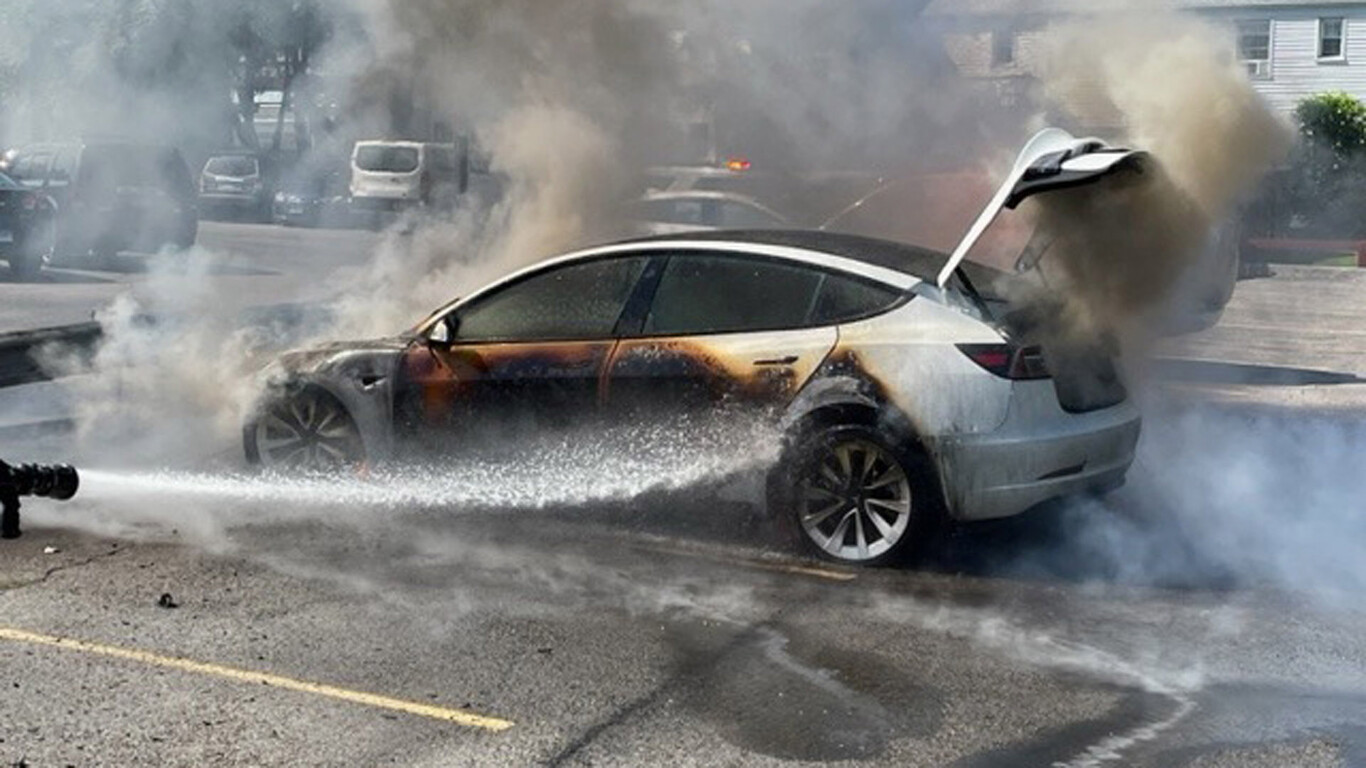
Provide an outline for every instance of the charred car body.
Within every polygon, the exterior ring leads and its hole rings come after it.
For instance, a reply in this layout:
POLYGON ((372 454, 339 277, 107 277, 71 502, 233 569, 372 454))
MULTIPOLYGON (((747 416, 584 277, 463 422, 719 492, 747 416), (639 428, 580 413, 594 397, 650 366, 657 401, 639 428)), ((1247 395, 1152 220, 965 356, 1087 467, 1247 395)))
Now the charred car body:
MULTIPOLYGON (((377 461, 412 450, 480 446, 480 437, 614 419, 637 422, 680 414, 726 415, 732 407, 763 414, 784 428, 784 456, 769 476, 769 509, 790 516, 805 543, 823 556, 850 563, 883 563, 914 551, 940 519, 977 520, 1011 516, 1056 496, 1119 486, 1134 456, 1140 421, 1103 342, 1055 349, 1024 344, 1024 333, 986 302, 975 285, 1005 276, 986 267, 962 265, 962 257, 880 240, 820 232, 752 231, 697 233, 634 240, 580 251, 531 267, 443 307, 405 336, 374 342, 338 344, 285 355, 268 374, 272 385, 243 431, 247 458, 260 465, 322 467, 377 461)), ((1133 166, 1140 154, 1116 151, 1101 156, 1079 144, 1077 162, 1051 151, 1041 172, 1007 182, 1018 194, 1000 197, 983 219, 1026 196, 1049 189, 1048 177, 1070 186, 1133 166)))
POLYGON ((267 465, 323 466, 384 459, 413 446, 474 445, 486 434, 508 435, 520 424, 542 429, 588 418, 655 418, 682 411, 717 413, 733 405, 766 412, 786 426, 792 446, 772 481, 774 507, 792 509, 807 540, 826 556, 849 562, 880 562, 908 552, 942 513, 967 521, 1013 515, 1056 495, 1117 486, 1133 458, 1139 419, 1106 359, 1095 366, 1103 376, 1083 383, 1048 376, 1042 350, 1018 347, 957 278, 941 290, 931 280, 945 260, 942 254, 853 236, 797 232, 753 232, 655 238, 582 251, 516 275, 441 310, 405 337, 364 344, 343 344, 285 356, 274 373, 277 385, 243 432, 248 459, 267 465))

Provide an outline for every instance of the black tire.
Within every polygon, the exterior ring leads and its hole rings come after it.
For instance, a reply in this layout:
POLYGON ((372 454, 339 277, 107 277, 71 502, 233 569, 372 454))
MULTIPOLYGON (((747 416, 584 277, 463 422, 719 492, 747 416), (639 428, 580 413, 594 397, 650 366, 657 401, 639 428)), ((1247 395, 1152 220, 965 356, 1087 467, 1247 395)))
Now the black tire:
POLYGON ((51 223, 40 223, 31 231, 25 234, 20 242, 16 243, 8 258, 12 273, 17 280, 27 282, 37 280, 53 251, 53 231, 51 223))
POLYGON ((366 452, 359 430, 344 405, 334 397, 318 388, 304 387, 279 393, 265 402, 243 430, 244 449, 247 462, 260 467, 321 472, 358 469, 366 462, 366 452))
POLYGON ((944 518, 942 496, 934 467, 915 440, 894 440, 880 430, 860 423, 811 427, 794 437, 785 455, 768 479, 768 501, 770 512, 801 549, 820 558, 847 565, 884 566, 906 562, 923 555, 938 537, 944 518))
POLYGON ((27 253, 21 248, 17 248, 9 254, 8 259, 12 276, 17 282, 31 282, 36 280, 41 273, 43 265, 41 259, 33 257, 32 253, 27 253))

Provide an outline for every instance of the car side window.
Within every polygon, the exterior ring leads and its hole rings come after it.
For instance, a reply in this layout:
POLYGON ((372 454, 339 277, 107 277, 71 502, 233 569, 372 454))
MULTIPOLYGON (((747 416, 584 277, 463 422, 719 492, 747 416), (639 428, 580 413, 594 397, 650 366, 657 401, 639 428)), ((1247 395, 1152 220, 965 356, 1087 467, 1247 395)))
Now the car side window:
POLYGON ((672 257, 663 272, 643 327, 644 335, 682 335, 769 330, 805 327, 824 273, 804 266, 741 256, 721 255, 677 255, 672 257))
POLYGON ((519 281, 458 310, 457 342, 475 342, 606 339, 613 337, 617 322, 649 258, 642 256, 606 259, 554 268, 519 281))
POLYGON ((902 298, 902 294, 891 288, 859 279, 830 274, 823 283, 812 314, 812 323, 818 325, 829 325, 847 322, 869 316, 890 308, 902 298))

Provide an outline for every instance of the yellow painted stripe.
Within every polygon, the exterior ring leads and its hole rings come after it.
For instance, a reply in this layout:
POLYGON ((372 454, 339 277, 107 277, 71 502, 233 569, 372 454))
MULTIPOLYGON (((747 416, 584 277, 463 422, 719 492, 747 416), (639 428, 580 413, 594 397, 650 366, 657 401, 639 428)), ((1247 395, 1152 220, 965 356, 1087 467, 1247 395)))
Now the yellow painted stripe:
POLYGON ((262 684, 450 722, 464 726, 498 732, 514 726, 511 721, 454 708, 445 708, 271 674, 240 669, 217 664, 200 662, 133 649, 100 644, 6 627, 0 627, 0 639, 72 650, 192 673, 213 676, 245 683, 262 684))

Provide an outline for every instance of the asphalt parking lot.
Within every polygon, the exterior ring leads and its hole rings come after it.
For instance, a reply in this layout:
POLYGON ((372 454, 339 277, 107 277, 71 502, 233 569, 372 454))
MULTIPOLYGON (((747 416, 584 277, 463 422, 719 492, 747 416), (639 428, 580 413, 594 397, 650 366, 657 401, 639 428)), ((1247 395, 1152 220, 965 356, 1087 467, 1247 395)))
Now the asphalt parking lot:
MULTIPOLYGON (((23 539, 0 542, 0 760, 15 765, 802 765, 1337 766, 1366 762, 1366 678, 1360 665, 1366 580, 1354 557, 1360 482, 1351 469, 1365 434, 1356 384, 1211 382, 1190 375, 1151 392, 1145 447, 1127 488, 1102 501, 1052 507, 1007 523, 956 531, 930 560, 911 568, 854 571, 799 557, 756 509, 697 489, 531 505, 459 503, 499 477, 455 478, 471 488, 428 504, 373 477, 289 491, 219 461, 231 445, 173 468, 121 466, 81 447, 79 432, 0 432, 0 457, 85 460, 86 484, 73 502, 25 501, 23 539)), ((224 225, 221 235, 247 267, 274 258, 305 275, 325 273, 339 234, 224 225)), ((1301 277, 1240 286, 1229 328, 1253 318, 1293 339, 1301 277)), ((1187 342, 1185 358, 1207 362, 1248 345, 1218 343, 1217 331, 1187 342)), ((34 304, 67 302, 66 282, 22 289, 34 304)), ((29 413, 60 382, 33 383, 11 413, 29 413)), ((1280 359, 1230 361, 1300 370, 1306 354, 1282 350, 1280 359)), ((1323 302, 1303 321, 1320 324, 1323 302)))

